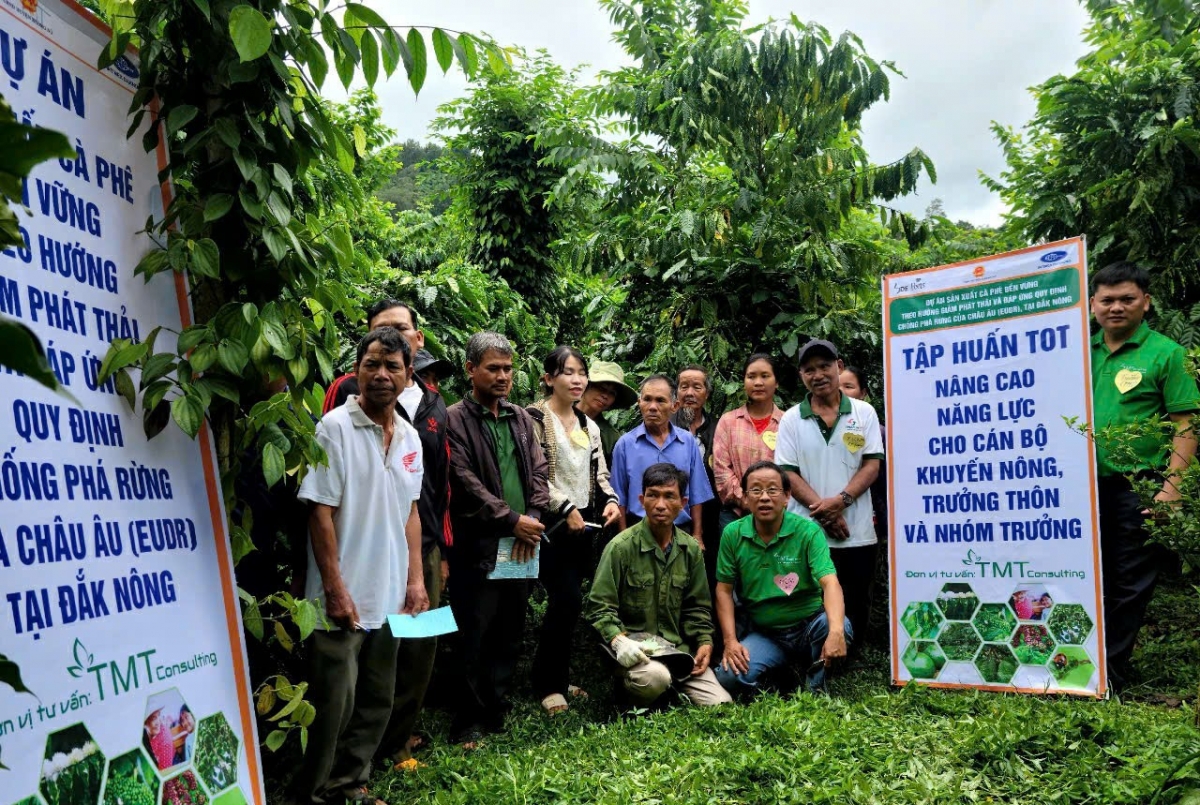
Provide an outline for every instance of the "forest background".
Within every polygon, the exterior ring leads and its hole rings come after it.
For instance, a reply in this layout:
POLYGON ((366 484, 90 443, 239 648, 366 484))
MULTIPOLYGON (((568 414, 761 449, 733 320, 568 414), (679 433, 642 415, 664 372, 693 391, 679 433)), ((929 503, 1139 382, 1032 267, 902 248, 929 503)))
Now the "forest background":
MULTIPOLYGON (((1088 0, 1087 52, 1071 75, 1054 76, 1035 88, 1037 114, 1020 130, 994 129, 1008 167, 985 181, 1011 208, 1002 226, 990 229, 947 219, 937 201, 921 217, 902 213, 890 203, 936 177, 936 165, 917 147, 904 154, 867 154, 861 142, 862 114, 887 98, 898 67, 867 54, 858 38, 797 20, 751 22, 739 0, 598 0, 631 64, 586 83, 543 53, 526 53, 469 33, 389 26, 369 5, 277 0, 103 0, 87 4, 115 26, 109 61, 134 42, 141 50, 141 82, 129 130, 149 147, 168 137, 176 199, 157 229, 167 245, 140 263, 138 274, 189 270, 196 321, 170 351, 157 351, 154 342, 114 343, 104 364, 151 434, 175 425, 194 435, 207 419, 216 438, 247 629, 255 638, 252 670, 267 748, 297 752, 312 716, 295 657, 318 617, 311 604, 287 594, 296 537, 255 512, 283 500, 304 466, 322 457, 312 435, 323 387, 344 368, 370 301, 388 295, 413 302, 432 352, 462 366, 465 339, 481 328, 503 331, 519 348, 515 401, 530 402, 542 357, 558 342, 619 363, 635 378, 697 362, 713 369, 715 411, 738 403, 740 361, 759 349, 790 360, 807 337, 830 337, 880 387, 880 277, 1084 233, 1092 267, 1128 257, 1152 270, 1156 303, 1153 325, 1193 351, 1200 346, 1200 130, 1200 14, 1192 0, 1088 0), (474 79, 468 95, 443 107, 431 143, 393 143, 370 87, 395 74, 419 92, 432 66, 462 68, 474 79), (327 78, 348 87, 360 76, 368 86, 340 105, 320 97, 327 78)), ((1051 703, 1042 714, 1077 738, 1082 718, 1097 753, 1123 758, 1104 778, 1041 744, 1030 757, 1016 746, 1030 704, 1003 706, 994 737, 1015 759, 1002 769, 975 755, 956 758, 954 774, 884 775, 869 785, 905 782, 959 793, 967 771, 1017 797, 1040 762, 1065 763, 1062 792, 1107 791, 1101 802, 1141 802, 1168 778, 1196 781, 1195 735, 1181 718, 1139 711, 1081 711, 1051 703), (1150 725, 1164 737, 1154 758, 1133 749, 1150 725)), ((1185 556, 1185 567, 1158 603, 1165 631, 1149 634, 1138 658, 1160 680, 1144 692, 1175 706, 1195 700, 1200 623, 1192 572, 1200 543, 1194 476, 1188 500, 1157 535, 1185 556)), ((870 709, 884 682, 880 672, 848 707, 902 716, 912 706, 927 720, 994 709, 997 697, 953 699, 914 691, 870 709)), ((64 156, 62 145, 37 132, 24 135, 33 155, 0 154, 0 188, 11 202, 35 157, 64 156)), ((785 371, 779 396, 789 405, 798 398, 797 378, 785 371)), ((745 738, 783 716, 758 709, 745 738)), ((501 788, 514 771, 475 762, 501 788)), ((12 323, 0 323, 7 356, 18 355, 12 323)), ((565 775, 582 760, 568 744, 559 762, 565 775)), ((812 719, 846 712, 802 701, 812 719)), ((445 793, 465 781, 460 773, 442 770, 445 793)), ((767 757, 768 776, 799 773, 767 757)), ((959 732, 962 753, 984 739, 959 732)), ((450 399, 463 392, 460 380, 444 387, 450 399)))

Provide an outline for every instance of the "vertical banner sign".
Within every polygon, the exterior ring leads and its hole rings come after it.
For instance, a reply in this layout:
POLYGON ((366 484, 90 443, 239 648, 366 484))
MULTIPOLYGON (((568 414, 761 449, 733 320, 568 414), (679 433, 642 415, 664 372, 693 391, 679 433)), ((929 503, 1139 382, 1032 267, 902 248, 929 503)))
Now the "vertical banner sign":
POLYGON ((891 575, 892 678, 898 684, 914 681, 935 686, 1101 695, 1106 691, 1095 463, 1092 443, 1064 420, 1092 421, 1085 243, 1079 238, 969 262, 883 278, 891 575))
POLYGON ((177 332, 190 321, 186 283, 168 272, 146 284, 132 269, 154 245, 144 231, 148 218, 161 216, 166 191, 157 180, 166 152, 145 154, 139 135, 127 141, 128 111, 139 77, 134 56, 101 71, 95 67, 109 32, 81 7, 59 0, 0 0, 0 91, 21 119, 66 133, 78 152, 75 158, 45 162, 34 169, 23 190, 33 217, 19 215, 24 245, 0 253, 0 313, 24 322, 38 334, 69 399, 14 373, 0 373, 0 687, 0 805, 261 805, 265 803, 238 606, 210 435, 205 429, 194 442, 172 424, 151 442, 111 381, 97 383, 100 362, 115 337, 142 343, 158 326, 157 348, 172 349, 177 332))

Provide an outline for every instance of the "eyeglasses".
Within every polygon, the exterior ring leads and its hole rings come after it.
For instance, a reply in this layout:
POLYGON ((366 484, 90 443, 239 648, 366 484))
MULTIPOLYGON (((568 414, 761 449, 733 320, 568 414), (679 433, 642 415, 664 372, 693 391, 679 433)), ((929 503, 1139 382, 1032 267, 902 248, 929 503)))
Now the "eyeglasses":
POLYGON ((753 498, 760 498, 765 494, 770 497, 773 498, 777 497, 783 493, 783 490, 779 487, 769 487, 767 488, 754 488, 747 490, 747 496, 753 498))

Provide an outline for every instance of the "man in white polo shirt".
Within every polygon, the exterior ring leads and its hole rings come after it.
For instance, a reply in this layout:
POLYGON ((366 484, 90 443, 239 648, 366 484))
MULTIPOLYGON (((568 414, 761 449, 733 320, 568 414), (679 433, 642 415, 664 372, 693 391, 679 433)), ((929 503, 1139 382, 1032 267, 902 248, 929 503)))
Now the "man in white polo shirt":
POLYGON ((780 422, 774 461, 788 473, 792 488, 789 510, 817 521, 825 531, 838 578, 844 593, 846 615, 858 636, 866 635, 877 553, 877 542, 869 487, 878 475, 884 450, 878 416, 871 405, 841 393, 839 377, 844 366, 833 343, 817 339, 807 342, 799 353, 800 376, 809 393, 805 400, 785 413, 780 422))
POLYGON ((310 538, 306 598, 318 600, 329 623, 320 624, 309 642, 312 665, 307 696, 317 711, 310 728, 307 752, 297 780, 298 801, 313 804, 371 801, 366 786, 370 763, 381 742, 392 710, 398 645, 385 621, 390 613, 417 613, 428 609, 421 555, 421 525, 416 505, 423 479, 422 447, 416 430, 396 413, 396 402, 411 373, 411 347, 397 330, 385 326, 371 331, 359 344, 354 371, 361 394, 323 416, 315 435, 328 456, 328 465, 310 467, 297 497, 312 504, 309 522, 310 538))

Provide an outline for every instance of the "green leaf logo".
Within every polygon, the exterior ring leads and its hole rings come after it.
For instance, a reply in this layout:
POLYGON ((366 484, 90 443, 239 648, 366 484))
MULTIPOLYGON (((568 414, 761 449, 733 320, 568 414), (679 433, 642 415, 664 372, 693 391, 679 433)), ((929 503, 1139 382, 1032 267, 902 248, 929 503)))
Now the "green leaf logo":
POLYGON ((982 561, 981 557, 975 556, 973 549, 969 550, 966 558, 962 560, 962 564, 969 566, 974 564, 978 561, 982 561))
POLYGON ((75 664, 67 668, 68 673, 74 678, 78 679, 82 676, 85 670, 93 664, 93 655, 88 652, 81 640, 77 638, 74 643, 73 648, 73 655, 75 664))

